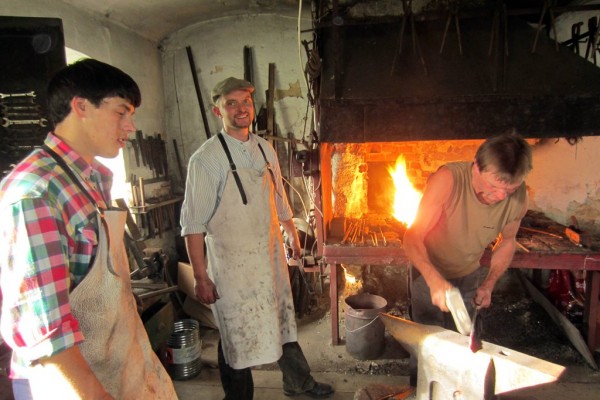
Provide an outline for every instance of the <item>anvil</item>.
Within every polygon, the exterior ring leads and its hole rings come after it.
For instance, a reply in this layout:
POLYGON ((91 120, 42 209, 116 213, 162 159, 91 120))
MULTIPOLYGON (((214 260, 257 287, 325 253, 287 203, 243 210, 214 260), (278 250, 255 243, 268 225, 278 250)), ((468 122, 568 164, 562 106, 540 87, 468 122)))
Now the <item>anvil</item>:
POLYGON ((564 371, 565 367, 504 347, 483 341, 482 349, 474 353, 469 347, 469 337, 440 327, 420 324, 381 312, 381 317, 387 330, 405 349, 418 359, 417 400, 442 400, 453 399, 470 400, 493 399, 500 394, 528 387, 556 381, 564 371))

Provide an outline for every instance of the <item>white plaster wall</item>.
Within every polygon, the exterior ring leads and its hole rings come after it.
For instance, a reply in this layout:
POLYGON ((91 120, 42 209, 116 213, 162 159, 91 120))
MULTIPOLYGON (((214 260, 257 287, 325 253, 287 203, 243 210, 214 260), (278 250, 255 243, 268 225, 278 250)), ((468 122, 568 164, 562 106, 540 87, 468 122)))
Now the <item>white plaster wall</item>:
POLYGON ((534 147, 534 168, 527 180, 530 190, 531 201, 530 208, 544 212, 550 217, 560 223, 571 225, 570 217, 574 215, 583 228, 600 233, 600 137, 586 137, 575 145, 568 144, 564 139, 546 140, 534 147))
MULTIPOLYGON (((266 91, 268 87, 269 63, 275 63, 275 113, 278 136, 285 137, 290 133, 297 138, 302 138, 305 133, 306 111, 307 107, 306 88, 299 59, 297 43, 297 29, 298 21, 295 17, 271 14, 226 17, 196 24, 180 30, 162 42, 165 91, 165 113, 167 132, 178 141, 178 148, 185 168, 190 156, 207 139, 186 50, 187 46, 191 46, 200 88, 212 137, 221 129, 220 121, 213 115, 210 93, 216 83, 230 76, 244 78, 243 51, 245 46, 252 47, 256 110, 257 114, 261 106, 266 106, 266 91)), ((301 22, 302 29, 310 29, 310 16, 304 16, 301 22)), ((304 33, 301 39, 312 40, 312 34, 304 33)), ((309 114, 307 126, 309 131, 311 114, 309 114)), ((302 47, 303 64, 305 62, 305 52, 302 47)))
MULTIPOLYGON (((0 0, 0 15, 6 16, 58 18, 62 19, 65 42, 65 46, 88 56, 113 65, 129 74, 139 85, 142 96, 142 104, 135 114, 134 120, 137 128, 143 131, 145 135, 152 135, 157 132, 163 133, 163 138, 169 143, 171 139, 165 136, 164 102, 161 58, 158 44, 142 37, 109 21, 75 9, 59 0, 0 0)), ((176 261, 178 257, 175 251, 174 236, 166 234, 161 238, 150 239, 145 242, 148 247, 162 248, 169 256, 170 261, 176 261)), ((135 167, 135 163, 130 161, 128 152, 124 151, 125 164, 129 167, 126 172, 146 178, 152 178, 152 172, 146 167, 135 167)))
MULTIPOLYGON (((585 137, 579 143, 572 145, 568 144, 565 139, 546 140, 534 147, 534 168, 526 182, 530 185, 531 202, 530 208, 544 212, 558 222, 568 225, 572 223, 571 216, 575 216, 580 225, 587 230, 600 234, 600 137, 585 137)), ((557 19, 557 33, 558 41, 562 42, 571 38, 571 26, 578 22, 584 22, 580 32, 586 32, 588 28, 588 19, 598 15, 592 12, 584 13, 580 12, 565 14, 557 19)), ((584 57, 587 43, 582 43, 580 47, 580 54, 584 57)), ((597 3, 597 1, 589 1, 584 3, 597 3)), ((596 53, 599 61, 600 54, 596 53)))
POLYGON ((164 131, 162 68, 157 44, 145 39, 133 32, 113 24, 109 20, 96 17, 76 10, 72 7, 58 0, 1 0, 0 5, 0 15, 5 16, 58 18, 62 19, 66 46, 91 57, 118 67, 130 75, 139 84, 142 94, 142 105, 136 113, 135 120, 137 127, 147 134, 164 131))

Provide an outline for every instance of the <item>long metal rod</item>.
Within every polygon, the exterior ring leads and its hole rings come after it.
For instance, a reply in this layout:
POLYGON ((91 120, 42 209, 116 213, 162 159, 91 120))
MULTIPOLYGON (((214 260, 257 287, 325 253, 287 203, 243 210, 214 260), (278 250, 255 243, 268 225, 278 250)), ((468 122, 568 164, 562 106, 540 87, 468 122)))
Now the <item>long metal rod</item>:
POLYGON ((199 104, 204 126, 205 131, 207 139, 211 137, 210 131, 203 101, 197 76, 195 63, 191 48, 190 46, 186 46, 186 49, 193 79, 196 92, 199 104))

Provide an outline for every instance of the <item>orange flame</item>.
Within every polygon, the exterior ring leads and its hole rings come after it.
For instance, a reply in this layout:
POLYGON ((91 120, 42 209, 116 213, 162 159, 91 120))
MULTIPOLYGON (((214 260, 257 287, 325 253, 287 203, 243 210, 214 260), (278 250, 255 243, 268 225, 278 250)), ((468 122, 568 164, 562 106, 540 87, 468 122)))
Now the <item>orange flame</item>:
POLYGON ((405 223, 408 227, 412 224, 416 216, 417 211, 422 195, 422 193, 415 189, 408 177, 406 165, 406 161, 403 155, 401 155, 397 158, 395 168, 387 168, 394 182, 395 188, 395 192, 393 210, 393 216, 399 221, 405 223))

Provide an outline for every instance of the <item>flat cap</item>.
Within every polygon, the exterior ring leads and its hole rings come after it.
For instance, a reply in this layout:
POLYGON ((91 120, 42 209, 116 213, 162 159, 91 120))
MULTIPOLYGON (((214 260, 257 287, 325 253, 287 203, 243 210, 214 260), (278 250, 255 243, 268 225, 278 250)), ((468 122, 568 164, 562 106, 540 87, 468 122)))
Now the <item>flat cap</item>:
POLYGON ((211 97, 215 105, 220 96, 224 95, 236 90, 244 90, 253 93, 255 89, 253 85, 249 82, 245 80, 232 77, 230 77, 218 83, 217 83, 211 92, 211 97))

